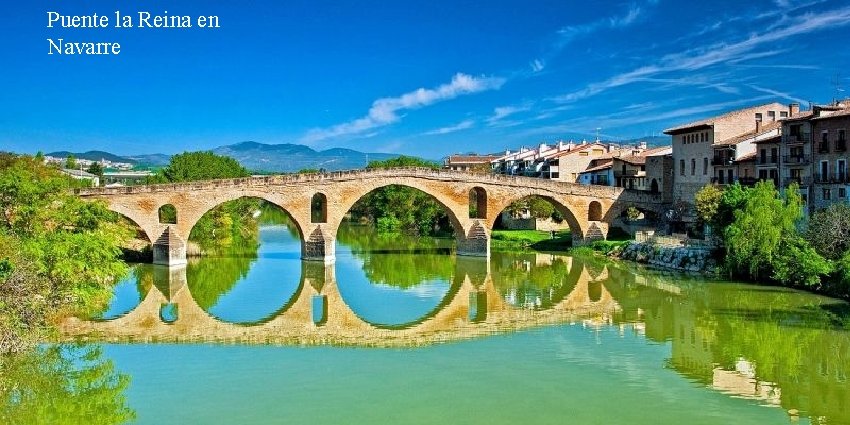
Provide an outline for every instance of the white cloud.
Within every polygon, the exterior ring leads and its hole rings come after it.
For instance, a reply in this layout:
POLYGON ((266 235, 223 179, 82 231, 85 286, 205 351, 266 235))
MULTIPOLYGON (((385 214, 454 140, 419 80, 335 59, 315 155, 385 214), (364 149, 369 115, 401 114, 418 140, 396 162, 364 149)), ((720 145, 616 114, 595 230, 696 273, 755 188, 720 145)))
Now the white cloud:
POLYGON ((420 88, 397 97, 379 99, 374 101, 366 116, 326 128, 318 128, 310 130, 300 139, 301 143, 310 144, 331 138, 357 135, 370 130, 397 122, 402 118, 397 114, 401 111, 416 109, 464 95, 485 91, 499 89, 505 82, 504 78, 492 77, 476 77, 461 73, 455 74, 450 82, 431 89, 420 88))
POLYGON ((637 20, 641 13, 641 8, 636 5, 632 4, 628 12, 624 16, 614 17, 610 18, 610 26, 613 28, 618 28, 627 26, 632 24, 637 20))
POLYGON ((565 26, 557 31, 559 38, 556 44, 556 50, 559 50, 574 39, 594 32, 608 28, 623 28, 631 25, 636 22, 642 13, 642 9, 633 3, 624 15, 613 16, 608 18, 582 24, 565 26))
POLYGON ((473 120, 464 120, 454 125, 440 128, 424 133, 426 135, 442 135, 447 134, 466 129, 472 128, 475 123, 473 120))
POLYGON ((783 98, 783 99, 798 103, 803 104, 807 103, 808 101, 798 98, 788 93, 783 92, 776 90, 755 85, 747 85, 752 89, 760 92, 770 94, 777 97, 783 98))
POLYGON ((498 124, 506 118, 517 113, 523 112, 527 111, 531 109, 530 105, 516 105, 514 106, 506 106, 498 107, 494 108, 493 115, 487 118, 487 123, 491 126, 498 124))
POLYGON ((583 89, 554 98, 559 102, 574 102, 597 94, 610 89, 646 80, 655 76, 676 71, 695 71, 721 64, 738 62, 779 54, 779 49, 765 52, 756 52, 757 48, 794 36, 819 30, 825 28, 834 28, 850 24, 850 6, 821 13, 809 13, 786 20, 783 26, 770 31, 755 34, 744 40, 734 43, 717 43, 712 45, 663 56, 656 64, 646 65, 625 73, 620 74, 600 82, 592 83, 583 89))
POLYGON ((532 62, 531 62, 530 66, 533 72, 538 72, 542 71, 545 67, 545 63, 540 59, 536 59, 532 62))

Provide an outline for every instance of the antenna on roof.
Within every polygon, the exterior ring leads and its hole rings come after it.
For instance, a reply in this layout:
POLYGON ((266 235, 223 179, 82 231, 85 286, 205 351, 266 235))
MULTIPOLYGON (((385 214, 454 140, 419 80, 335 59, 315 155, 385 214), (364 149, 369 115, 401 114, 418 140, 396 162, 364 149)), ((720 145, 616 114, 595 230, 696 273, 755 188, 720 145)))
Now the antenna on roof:
POLYGON ((602 128, 598 127, 596 129, 596 140, 597 144, 599 141, 600 143, 599 132, 601 129, 602 128))
POLYGON ((832 103, 836 104, 841 97, 841 94, 844 90, 842 83, 841 72, 836 72, 835 76, 832 81, 833 86, 835 91, 835 96, 832 103))

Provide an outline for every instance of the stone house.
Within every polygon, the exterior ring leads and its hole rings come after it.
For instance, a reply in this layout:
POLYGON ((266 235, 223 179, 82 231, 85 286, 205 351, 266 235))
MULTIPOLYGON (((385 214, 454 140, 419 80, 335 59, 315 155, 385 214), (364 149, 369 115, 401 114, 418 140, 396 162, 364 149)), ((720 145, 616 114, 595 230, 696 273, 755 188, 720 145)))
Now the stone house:
POLYGON ((850 104, 847 109, 828 113, 823 111, 810 119, 812 134, 815 139, 812 164, 814 169, 811 194, 811 208, 813 212, 835 203, 848 203, 848 186, 850 186, 850 170, 848 170, 848 147, 847 136, 850 129, 850 104))
POLYGON ((666 129, 664 133, 672 136, 672 149, 674 172, 673 198, 674 202, 682 201, 693 205, 696 192, 706 185, 711 183, 713 172, 710 162, 714 155, 714 146, 715 142, 728 140, 756 129, 757 123, 767 124, 789 116, 791 112, 790 108, 779 103, 770 103, 731 111, 721 115, 666 129))

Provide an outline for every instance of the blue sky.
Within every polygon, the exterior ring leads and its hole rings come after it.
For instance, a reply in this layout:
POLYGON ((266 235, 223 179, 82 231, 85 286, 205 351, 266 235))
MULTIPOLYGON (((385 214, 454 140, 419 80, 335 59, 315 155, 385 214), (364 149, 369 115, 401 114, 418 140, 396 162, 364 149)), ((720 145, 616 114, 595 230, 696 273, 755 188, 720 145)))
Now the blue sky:
POLYGON ((80 0, 72 2, 3 2, 0 29, 5 49, 0 75, 0 149, 23 152, 102 149, 121 154, 166 153, 205 149, 250 140, 267 143, 302 143, 317 149, 342 147, 374 152, 408 153, 433 158, 456 152, 489 152, 561 139, 593 139, 597 128, 604 138, 617 140, 657 134, 672 125, 746 105, 773 101, 826 102, 838 95, 850 96, 850 1, 711 1, 638 0, 621 2, 555 1, 463 1, 427 2, 255 1, 249 2, 80 0), (64 14, 123 14, 219 15, 220 29, 46 29, 49 9, 64 14), (63 37, 66 41, 119 41, 123 47, 120 56, 49 56, 47 39, 63 37))

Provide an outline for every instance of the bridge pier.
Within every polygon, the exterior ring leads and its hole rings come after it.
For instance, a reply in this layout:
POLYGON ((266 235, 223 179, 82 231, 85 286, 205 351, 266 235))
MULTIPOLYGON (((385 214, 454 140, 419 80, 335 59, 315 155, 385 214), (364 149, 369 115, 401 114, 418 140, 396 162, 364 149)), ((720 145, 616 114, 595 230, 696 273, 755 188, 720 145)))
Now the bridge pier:
POLYGON ((154 243, 152 247, 153 259, 153 263, 163 265, 174 266, 187 264, 186 251, 186 244, 169 225, 154 243))
POLYGON ((336 231, 329 233, 321 225, 317 225, 310 232, 303 235, 302 246, 302 259, 308 261, 319 261, 328 264, 335 262, 335 236, 336 231))
POLYGON ((476 220, 472 225, 466 235, 457 237, 457 255, 464 256, 490 257, 490 236, 486 228, 480 221, 476 220))

